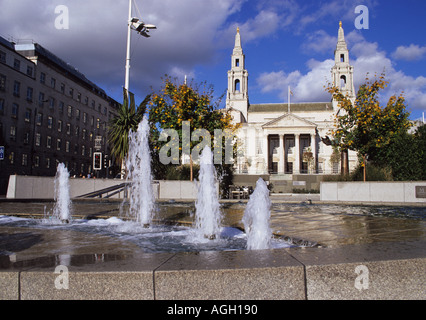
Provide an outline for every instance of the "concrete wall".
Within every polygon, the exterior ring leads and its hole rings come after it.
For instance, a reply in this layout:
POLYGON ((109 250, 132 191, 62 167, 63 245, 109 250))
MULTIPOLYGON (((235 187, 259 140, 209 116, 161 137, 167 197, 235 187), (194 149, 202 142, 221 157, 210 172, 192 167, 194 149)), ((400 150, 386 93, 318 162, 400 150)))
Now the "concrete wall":
MULTIPOLYGON (((54 177, 44 177, 11 175, 9 179, 9 183, 6 198, 26 199, 54 199, 54 177)), ((70 178, 70 196, 73 198, 92 192, 123 183, 123 180, 107 179, 90 179, 70 178)))
POLYGON ((321 201, 363 202, 412 203, 426 203, 426 181, 420 181, 418 182, 321 182, 320 193, 320 197, 321 201))
POLYGON ((167 253, 105 254, 105 260, 100 261, 94 258, 95 254, 72 255, 67 266, 69 278, 67 289, 57 289, 55 284, 59 274, 55 272, 60 256, 44 257, 37 259, 13 261, 9 256, 0 257, 0 299, 9 300, 52 299, 56 300, 75 299, 105 299, 207 300, 253 300, 257 299, 330 300, 379 300, 398 300, 402 299, 421 300, 426 299, 426 255, 424 241, 401 242, 388 242, 325 248, 298 248, 267 250, 216 251, 167 253))
MULTIPOLYGON (((12 199, 54 199, 54 177, 41 177, 27 176, 11 175, 9 179, 9 184, 7 194, 7 198, 12 199)), ((162 200, 195 200, 197 197, 198 187, 197 182, 185 181, 162 181, 157 181, 152 185, 155 198, 162 200)), ((70 190, 71 198, 73 198, 92 192, 123 183, 123 180, 115 179, 90 179, 70 178, 70 190)), ((124 198, 124 193, 122 192, 114 196, 114 198, 124 198)), ((219 187, 217 184, 217 192, 219 192, 219 187)))

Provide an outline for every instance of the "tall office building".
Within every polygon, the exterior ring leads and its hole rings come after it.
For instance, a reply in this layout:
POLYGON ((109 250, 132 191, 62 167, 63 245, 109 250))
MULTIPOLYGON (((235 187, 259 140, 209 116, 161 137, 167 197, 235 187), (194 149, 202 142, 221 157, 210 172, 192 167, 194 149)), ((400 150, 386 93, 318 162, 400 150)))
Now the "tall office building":
POLYGON ((0 37, 0 144, 1 148, 0 161, 0 194, 5 194, 7 187, 9 175, 14 174, 24 175, 51 176, 55 175, 57 163, 64 162, 72 175, 78 176, 93 173, 93 152, 101 152, 103 157, 102 167, 105 159, 109 159, 110 150, 107 144, 107 121, 116 115, 119 103, 110 97, 105 92, 73 67, 37 43, 12 43, 0 37))

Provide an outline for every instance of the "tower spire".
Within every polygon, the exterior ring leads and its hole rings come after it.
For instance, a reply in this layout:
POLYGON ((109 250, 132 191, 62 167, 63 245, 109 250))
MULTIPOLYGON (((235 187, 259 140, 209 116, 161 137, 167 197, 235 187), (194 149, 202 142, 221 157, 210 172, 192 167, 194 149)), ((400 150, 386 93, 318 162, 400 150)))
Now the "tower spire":
POLYGON ((339 24, 338 36, 337 49, 347 49, 347 45, 345 40, 344 31, 342 25, 342 21, 340 21, 339 24))
POLYGON ((348 97, 353 100, 355 99, 355 93, 353 79, 353 67, 349 63, 349 53, 345 39, 344 35, 344 31, 342 25, 342 21, 339 22, 338 39, 336 49, 334 53, 335 55, 335 64, 332 69, 333 83, 334 86, 339 88, 342 94, 349 96, 348 97))
POLYGON ((237 32, 235 38, 234 53, 234 55, 236 51, 243 53, 242 52, 241 41, 241 37, 239 31, 239 27, 237 27, 237 32))
POLYGON ((231 68, 228 72, 228 87, 226 103, 227 108, 232 108, 241 112, 242 118, 239 122, 243 122, 247 121, 248 99, 248 73, 245 69, 245 58, 241 44, 241 38, 238 26, 237 31, 235 37, 235 44, 231 58, 231 68))

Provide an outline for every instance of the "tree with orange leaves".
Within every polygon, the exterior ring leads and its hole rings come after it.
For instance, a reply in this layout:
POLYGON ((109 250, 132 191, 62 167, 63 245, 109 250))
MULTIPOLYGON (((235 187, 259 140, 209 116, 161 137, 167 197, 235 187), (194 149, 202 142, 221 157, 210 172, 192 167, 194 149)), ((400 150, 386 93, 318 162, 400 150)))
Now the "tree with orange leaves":
POLYGON ((405 99, 402 92, 398 97, 394 95, 390 97, 386 106, 382 107, 379 101, 379 91, 387 87, 388 83, 385 79, 384 72, 377 80, 377 76, 370 82, 367 74, 366 82, 360 86, 354 103, 340 92, 339 88, 329 85, 327 90, 338 103, 339 109, 335 117, 335 127, 331 134, 333 137, 333 145, 337 147, 341 150, 352 150, 356 151, 360 160, 360 164, 364 167, 364 181, 366 181, 366 172, 365 167, 370 154, 374 154, 377 150, 386 146, 394 139, 403 132, 406 132, 410 126, 409 118, 409 113, 406 109, 405 103, 405 99))

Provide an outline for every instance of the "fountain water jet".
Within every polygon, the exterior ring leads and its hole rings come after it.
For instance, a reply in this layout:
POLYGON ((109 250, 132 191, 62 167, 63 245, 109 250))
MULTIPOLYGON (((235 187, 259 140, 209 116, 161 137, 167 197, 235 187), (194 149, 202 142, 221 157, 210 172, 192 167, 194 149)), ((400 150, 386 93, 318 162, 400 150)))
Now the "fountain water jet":
POLYGON ((259 178, 256 184, 256 187, 247 204, 242 221, 247 235, 247 249, 251 250, 268 249, 270 248, 272 233, 270 226, 270 214, 271 202, 269 196, 269 191, 265 182, 262 178, 259 178))
POLYGON ((70 221, 71 213, 70 215, 71 207, 70 191, 69 180, 69 173, 64 163, 60 163, 57 168, 56 176, 54 181, 55 193, 55 204, 53 210, 53 218, 61 221, 67 223, 70 221))
POLYGON ((126 162, 128 173, 127 179, 132 181, 130 189, 130 195, 129 204, 130 202, 129 214, 136 219, 136 221, 145 227, 147 227, 151 224, 153 216, 155 204, 154 194, 152 188, 151 158, 148 139, 150 129, 147 117, 145 115, 141 123, 140 123, 136 132, 130 131, 129 136, 129 147, 128 156, 126 162))
POLYGON ((199 183, 195 214, 195 224, 198 234, 212 240, 219 236, 221 231, 220 224, 222 218, 220 208, 216 186, 216 172, 213 163, 213 155, 209 146, 206 146, 203 150, 200 159, 199 183))

